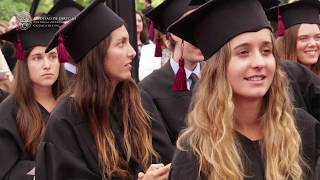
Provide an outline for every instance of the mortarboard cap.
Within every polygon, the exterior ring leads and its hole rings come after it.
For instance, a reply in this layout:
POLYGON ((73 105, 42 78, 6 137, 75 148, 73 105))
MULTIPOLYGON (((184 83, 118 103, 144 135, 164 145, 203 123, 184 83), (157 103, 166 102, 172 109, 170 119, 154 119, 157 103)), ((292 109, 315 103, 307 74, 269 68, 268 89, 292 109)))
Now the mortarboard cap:
POLYGON ((320 2, 317 0, 301 0, 285 4, 281 4, 266 11, 266 13, 268 17, 271 21, 278 21, 276 20, 280 17, 277 16, 282 16, 282 20, 285 29, 297 24, 307 23, 314 24, 319 24, 319 14, 320 2))
POLYGON ((48 13, 49 16, 58 17, 73 17, 75 16, 82 11, 84 7, 77 3, 72 0, 59 0, 50 10, 48 13))
POLYGON ((146 8, 142 9, 141 13, 145 16, 146 16, 146 14, 150 13, 150 10, 151 12, 154 8, 151 6, 147 6, 146 8))
POLYGON ((166 0, 163 2, 158 6, 154 8, 145 14, 145 15, 155 23, 155 28, 156 28, 163 33, 166 33, 169 26, 170 25, 179 18, 186 12, 192 9, 196 8, 196 6, 189 6, 189 0, 166 0))
POLYGON ((1 39, 12 42, 17 45, 17 40, 18 34, 19 32, 23 45, 23 49, 28 50, 33 47, 38 46, 47 46, 47 45, 54 34, 58 29, 58 27, 54 28, 36 27, 31 26, 29 29, 25 30, 19 30, 13 29, 5 33, 0 35, 0 39, 1 39))
MULTIPOLYGON (((198 6, 190 6, 189 4, 189 0, 167 0, 158 5, 157 7, 150 10, 144 15, 153 21, 151 23, 151 28, 157 28, 160 32, 165 33, 167 32, 167 28, 175 21, 188 11, 197 7, 198 6)), ((156 40, 156 44, 155 57, 161 57, 162 55, 161 51, 161 46, 159 34, 156 40)))
POLYGON ((280 4, 281 2, 278 0, 259 0, 265 11, 280 4))
POLYGON ((211 0, 191 0, 189 5, 202 5, 208 2, 209 1, 211 0))
POLYGON ((21 60, 25 60, 24 52, 35 46, 47 46, 50 40, 58 29, 58 25, 50 27, 46 26, 42 26, 45 25, 47 24, 43 24, 40 26, 41 23, 35 23, 40 21, 33 21, 31 27, 25 30, 22 30, 18 27, 11 30, 5 33, 0 35, 0 39, 12 42, 17 46, 17 59, 21 60))
MULTIPOLYGON (((280 1, 278 0, 259 0, 264 9, 266 10, 278 5, 279 3, 280 5, 280 1)), ((211 0, 191 0, 190 5, 202 5, 210 1, 211 0)))
POLYGON ((68 52, 72 59, 77 63, 93 48, 97 45, 108 36, 111 32, 119 27, 124 24, 123 20, 109 8, 105 5, 105 0, 96 0, 86 8, 72 20, 63 26, 54 36, 47 48, 46 51, 48 51, 57 46, 60 42, 60 37, 63 36, 63 44, 65 48, 68 52))
POLYGON ((193 12, 177 21, 169 27, 169 31, 199 48, 202 52, 206 60, 215 53, 220 48, 234 37, 245 32, 255 32, 264 28, 271 28, 262 6, 258 0, 212 0, 193 11, 193 12))
MULTIPOLYGON (((151 19, 154 23, 154 27, 156 28, 163 33, 167 32, 167 28, 175 21, 180 18, 183 14, 190 10, 194 9, 198 6, 190 6, 189 3, 190 0, 166 0, 158 6, 152 10, 147 13, 146 16, 151 19)), ((179 68, 174 80, 173 89, 175 91, 185 91, 187 90, 186 81, 186 76, 184 68, 184 62, 183 58, 180 58, 179 63, 179 68)), ((159 58, 161 50, 160 42, 159 44, 160 39, 158 37, 156 44, 155 56, 159 58)))

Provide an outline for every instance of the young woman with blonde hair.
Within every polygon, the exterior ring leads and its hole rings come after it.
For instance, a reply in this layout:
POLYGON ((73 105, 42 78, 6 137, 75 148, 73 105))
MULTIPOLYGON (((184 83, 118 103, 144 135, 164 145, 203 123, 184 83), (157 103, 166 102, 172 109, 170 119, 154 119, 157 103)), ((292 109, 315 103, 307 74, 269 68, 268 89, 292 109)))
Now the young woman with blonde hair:
POLYGON ((197 87, 197 91, 192 98, 191 111, 188 115, 188 127, 178 139, 178 151, 173 159, 170 179, 207 179, 211 180, 232 179, 252 179, 259 180, 264 179, 291 180, 312 179, 318 159, 318 142, 319 124, 312 116, 300 109, 294 109, 290 100, 288 90, 288 80, 279 65, 279 58, 275 49, 270 25, 258 0, 244 0, 240 1, 230 0, 208 2, 170 27, 169 31, 199 47, 208 61, 202 71, 202 76, 197 87))
POLYGON ((46 180, 79 179, 101 180, 112 179, 140 179, 144 180, 153 179, 167 179, 170 165, 165 166, 161 164, 151 164, 157 156, 152 146, 149 117, 142 107, 139 90, 131 75, 131 63, 136 54, 129 42, 129 35, 122 19, 107 7, 104 0, 96 0, 79 14, 75 19, 71 21, 58 31, 47 49, 49 50, 56 46, 61 47, 61 51, 67 50, 77 65, 78 72, 65 97, 63 97, 50 117, 44 137, 40 144, 36 165, 36 179, 46 180), (95 23, 98 18, 103 21, 95 23))

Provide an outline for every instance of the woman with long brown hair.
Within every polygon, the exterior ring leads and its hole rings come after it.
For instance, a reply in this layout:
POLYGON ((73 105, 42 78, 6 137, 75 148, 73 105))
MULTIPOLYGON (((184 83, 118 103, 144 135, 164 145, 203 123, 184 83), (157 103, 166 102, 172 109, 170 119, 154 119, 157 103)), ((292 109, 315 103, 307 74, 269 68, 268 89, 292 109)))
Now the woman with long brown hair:
POLYGON ((192 99, 191 110, 188 116, 188 127, 178 139, 178 151, 173 159, 170 179, 178 179, 191 180, 200 179, 217 180, 224 179, 285 180, 290 179, 295 180, 312 179, 319 156, 319 124, 312 116, 300 109, 294 109, 288 93, 288 80, 279 65, 279 61, 272 36, 271 28, 261 5, 257 0, 220 0, 216 1, 210 1, 169 27, 169 31, 199 47, 207 60, 195 93, 192 99))
POLYGON ((26 30, 22 30, 18 27, 4 34, 0 35, 0 38, 17 44, 18 59, 14 71, 14 86, 12 95, 6 98, 0 105, 0 152, 0 158, 1 162, 0 171, 0 179, 28 180, 33 178, 32 172, 29 176, 28 174, 35 166, 35 159, 39 142, 49 116, 55 106, 58 96, 61 95, 66 85, 64 67, 60 65, 58 57, 57 49, 53 49, 49 52, 45 53, 46 47, 50 39, 59 28, 39 27, 32 26, 26 30))
POLYGON ((320 1, 297 1, 286 4, 282 4, 266 11, 269 19, 274 21, 278 20, 278 31, 277 33, 278 37, 276 41, 277 48, 281 59, 291 60, 300 63, 304 65, 318 75, 320 75, 320 22, 319 17, 320 1))
POLYGON ((141 12, 136 12, 136 23, 137 29, 136 27, 137 35, 137 44, 140 52, 142 46, 148 44, 152 42, 153 41, 149 41, 148 34, 148 29, 145 17, 141 12))
POLYGON ((136 54, 129 42, 129 36, 123 20, 105 5, 105 0, 96 0, 65 26, 57 32, 47 50, 51 50, 55 46, 62 46, 60 39, 64 39, 63 45, 77 65, 78 72, 75 80, 64 98, 62 98, 55 111, 51 114, 44 137, 40 145, 36 163, 36 178, 41 180, 82 179, 137 179, 139 171, 146 171, 145 175, 141 173, 138 179, 166 179, 171 165, 151 164, 157 156, 152 146, 149 119, 141 104, 138 87, 131 77, 131 63, 136 54), (95 23, 98 18, 103 21, 95 23))

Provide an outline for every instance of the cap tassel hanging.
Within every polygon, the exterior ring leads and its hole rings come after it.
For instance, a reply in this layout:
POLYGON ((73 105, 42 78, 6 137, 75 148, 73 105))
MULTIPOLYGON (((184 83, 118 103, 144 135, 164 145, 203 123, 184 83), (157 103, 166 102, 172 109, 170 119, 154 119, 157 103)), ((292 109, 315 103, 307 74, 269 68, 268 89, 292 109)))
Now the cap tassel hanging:
POLYGON ((25 50, 24 50, 22 41, 19 30, 19 27, 16 27, 17 33, 17 39, 16 54, 16 58, 19 60, 24 61, 25 59, 25 50))
POLYGON ((63 43, 64 43, 64 36, 61 34, 59 34, 58 41, 59 41, 58 46, 58 50, 57 48, 58 54, 58 56, 60 63, 70 62, 69 57, 70 57, 63 43))
POLYGON ((278 27, 277 36, 284 36, 285 34, 285 28, 282 16, 280 12, 280 10, 278 7, 278 27))
POLYGON ((183 51, 183 43, 182 45, 181 52, 182 50, 181 56, 179 60, 179 68, 175 77, 174 83, 172 89, 173 87, 173 91, 177 92, 178 91, 187 91, 187 85, 186 74, 184 66, 183 51))
POLYGON ((161 44, 162 46, 161 39, 160 31, 156 37, 156 41, 155 54, 154 56, 157 57, 162 57, 162 51, 161 44))
POLYGON ((152 40, 153 42, 154 38, 154 21, 151 21, 150 23, 148 36, 150 40, 152 40))

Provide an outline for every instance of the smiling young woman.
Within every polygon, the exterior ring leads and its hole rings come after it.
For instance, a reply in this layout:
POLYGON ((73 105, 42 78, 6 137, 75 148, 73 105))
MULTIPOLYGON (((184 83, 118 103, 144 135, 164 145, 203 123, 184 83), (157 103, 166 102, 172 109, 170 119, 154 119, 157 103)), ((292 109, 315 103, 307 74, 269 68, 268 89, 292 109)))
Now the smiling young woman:
POLYGON ((296 1, 291 3, 285 4, 281 4, 267 11, 268 18, 272 20, 276 20, 279 16, 283 17, 281 22, 277 23, 284 23, 284 34, 278 33, 278 37, 276 43, 280 57, 281 59, 285 59, 295 61, 300 63, 304 65, 310 69, 319 76, 320 74, 320 63, 319 59, 320 55, 320 26, 319 15, 320 1, 296 1))
POLYGON ((198 85, 197 90, 192 98, 191 110, 187 117, 188 121, 188 126, 178 139, 178 151, 173 159, 170 179, 174 180, 183 179, 187 180, 202 179, 216 180, 221 179, 235 179, 240 180, 259 179, 290 179, 295 180, 312 179, 318 159, 319 124, 313 117, 301 109, 294 109, 289 97, 288 88, 288 80, 280 66, 280 60, 275 48, 270 25, 265 14, 262 6, 258 0, 219 0, 208 2, 190 14, 173 24, 168 30, 173 33, 200 48, 207 60, 202 72, 201 78, 198 85))

